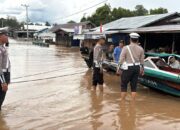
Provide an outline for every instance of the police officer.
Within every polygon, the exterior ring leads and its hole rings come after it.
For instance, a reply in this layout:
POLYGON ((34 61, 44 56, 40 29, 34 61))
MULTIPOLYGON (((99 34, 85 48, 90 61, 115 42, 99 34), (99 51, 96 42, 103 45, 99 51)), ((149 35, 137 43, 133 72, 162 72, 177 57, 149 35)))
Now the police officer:
POLYGON ((120 57, 119 66, 117 70, 117 73, 121 74, 121 96, 122 100, 125 99, 127 91, 127 86, 130 81, 131 91, 132 99, 134 100, 136 96, 136 92, 138 79, 139 74, 143 75, 144 73, 144 51, 142 47, 137 43, 139 43, 139 39, 140 35, 136 33, 132 33, 128 36, 130 36, 130 45, 125 46, 123 49, 120 57), (124 64, 126 67, 121 68, 124 64))
POLYGON ((1 84, 0 93, 0 110, 5 98, 7 90, 8 90, 8 85, 10 81, 10 62, 8 56, 7 51, 5 47, 5 45, 8 41, 8 39, 6 35, 2 32, 0 32, 0 86, 1 84))
POLYGON ((96 88, 98 84, 99 86, 99 88, 102 93, 103 91, 103 85, 104 81, 103 76, 103 70, 102 66, 103 56, 103 51, 102 47, 105 43, 105 38, 104 36, 100 36, 99 35, 98 40, 95 47, 94 46, 93 59, 93 82, 92 80, 93 84, 92 82, 93 86, 93 88, 96 92, 96 88))

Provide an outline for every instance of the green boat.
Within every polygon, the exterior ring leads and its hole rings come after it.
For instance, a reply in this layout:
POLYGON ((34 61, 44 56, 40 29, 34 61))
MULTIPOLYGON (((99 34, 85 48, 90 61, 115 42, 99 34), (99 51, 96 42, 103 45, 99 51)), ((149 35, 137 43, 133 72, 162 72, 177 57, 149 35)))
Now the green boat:
MULTIPOLYGON (((139 77, 139 81, 142 85, 155 89, 168 93, 175 96, 180 96, 180 70, 178 69, 174 69, 169 66, 165 61, 165 60, 161 58, 165 57, 163 58, 167 57, 167 56, 157 54, 160 56, 154 57, 147 57, 145 60, 145 75, 141 77, 139 77)), ((174 54, 172 55, 168 54, 168 57, 170 56, 174 56, 174 54)))
MULTIPOLYGON (((171 54, 160 54, 152 53, 148 53, 146 54, 147 58, 145 60, 145 75, 141 77, 139 77, 139 83, 150 88, 156 89, 178 97, 180 96, 180 70, 171 68, 166 62, 166 60, 168 61, 169 56, 173 56, 177 58, 176 59, 180 58, 180 56, 179 55, 171 54)), ((105 61, 103 63, 104 70, 105 69, 109 71, 116 72, 117 64, 113 62, 105 61)))

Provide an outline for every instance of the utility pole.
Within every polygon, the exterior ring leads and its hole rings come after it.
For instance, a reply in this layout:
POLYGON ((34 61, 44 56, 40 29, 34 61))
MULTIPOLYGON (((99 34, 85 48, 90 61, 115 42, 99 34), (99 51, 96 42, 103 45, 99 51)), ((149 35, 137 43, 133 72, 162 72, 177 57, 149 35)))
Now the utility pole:
POLYGON ((27 30, 27 42, 29 39, 29 31, 28 26, 29 22, 28 13, 28 9, 29 5, 24 4, 20 5, 26 8, 26 18, 27 30))
POLYGON ((5 19, 1 18, 1 21, 2 23, 1 24, 3 29, 4 25, 4 21, 3 20, 5 19))

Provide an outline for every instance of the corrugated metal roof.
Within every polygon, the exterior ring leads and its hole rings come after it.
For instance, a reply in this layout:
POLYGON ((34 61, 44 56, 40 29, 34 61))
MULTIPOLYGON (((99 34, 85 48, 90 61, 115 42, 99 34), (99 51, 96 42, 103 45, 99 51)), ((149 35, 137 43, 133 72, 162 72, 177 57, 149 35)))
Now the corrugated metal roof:
POLYGON ((50 31, 54 32, 61 28, 66 28, 73 29, 77 26, 84 26, 88 24, 92 24, 95 28, 95 25, 89 21, 84 21, 86 22, 74 23, 60 24, 55 26, 50 29, 50 31))
POLYGON ((142 33, 148 33, 146 32, 153 33, 159 33, 157 32, 165 33, 169 33, 180 32, 180 25, 161 25, 163 26, 158 26, 148 27, 144 27, 140 28, 132 29, 121 31, 123 33, 129 33, 133 32, 142 33))
POLYGON ((60 30, 62 30, 68 33, 74 33, 75 31, 73 27, 73 29, 69 28, 60 28, 60 30))
POLYGON ((7 33, 9 29, 9 27, 2 27, 4 28, 0 28, 0 33, 7 33))
MULTIPOLYGON (((28 25, 28 29, 31 30, 35 30, 36 31, 48 28, 51 28, 51 26, 47 26, 35 25, 28 25)), ((24 25, 24 29, 26 30, 27 29, 27 25, 24 25)))
POLYGON ((91 31, 93 32, 88 32, 83 34, 91 34, 98 35, 107 34, 105 35, 110 34, 114 34, 120 32, 118 31, 103 31, 103 33, 102 33, 95 31, 91 31))
MULTIPOLYGON (((103 24, 103 28, 105 31, 110 30, 120 30, 129 29, 143 27, 158 21, 173 15, 178 14, 176 13, 165 13, 167 14, 151 15, 144 16, 130 17, 122 18, 112 22, 108 23, 104 25, 103 24)), ((99 30, 100 27, 96 27, 98 28, 93 29, 91 30, 97 31, 95 30, 99 30)))
POLYGON ((171 22, 180 22, 180 18, 179 17, 171 20, 169 21, 171 22))
POLYGON ((50 37, 55 38, 55 34, 51 32, 47 32, 39 34, 39 37, 50 37))

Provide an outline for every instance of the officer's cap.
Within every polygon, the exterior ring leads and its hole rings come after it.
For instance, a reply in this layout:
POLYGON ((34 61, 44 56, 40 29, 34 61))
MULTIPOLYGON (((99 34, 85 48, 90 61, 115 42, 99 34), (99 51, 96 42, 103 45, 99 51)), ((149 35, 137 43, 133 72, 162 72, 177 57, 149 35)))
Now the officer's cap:
POLYGON ((97 37, 98 40, 103 39, 105 40, 107 38, 103 35, 97 37))
POLYGON ((137 33, 131 33, 129 34, 130 38, 135 39, 137 39, 141 36, 137 33))
POLYGON ((5 30, 0 30, 0 35, 5 34, 8 32, 5 30))

